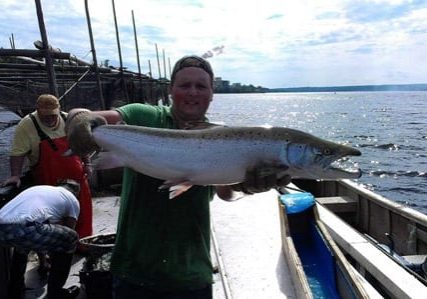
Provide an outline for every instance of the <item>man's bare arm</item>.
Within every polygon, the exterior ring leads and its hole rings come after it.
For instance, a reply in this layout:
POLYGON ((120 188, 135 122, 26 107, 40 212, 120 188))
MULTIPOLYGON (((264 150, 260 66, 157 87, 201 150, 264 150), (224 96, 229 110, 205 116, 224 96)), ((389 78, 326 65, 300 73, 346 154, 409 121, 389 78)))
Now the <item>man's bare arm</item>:
POLYGON ((23 167, 26 157, 25 155, 21 156, 10 156, 10 162, 9 160, 10 166, 10 172, 11 174, 9 178, 4 181, 3 185, 12 184, 16 184, 18 188, 21 184, 21 182, 20 178, 22 174, 22 171, 23 167))

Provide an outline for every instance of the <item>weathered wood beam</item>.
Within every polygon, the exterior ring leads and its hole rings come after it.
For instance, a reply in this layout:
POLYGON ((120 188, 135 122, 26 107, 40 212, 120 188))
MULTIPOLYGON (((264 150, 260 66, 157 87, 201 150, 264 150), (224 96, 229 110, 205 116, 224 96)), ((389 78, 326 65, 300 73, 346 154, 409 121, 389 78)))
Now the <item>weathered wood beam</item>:
MULTIPOLYGON (((41 50, 21 49, 0 49, 0 57, 15 56, 22 56, 36 58, 44 58, 45 56, 45 50, 41 50)), ((60 52, 54 52, 50 51, 51 57, 55 59, 70 59, 71 55, 70 53, 60 52)))
MULTIPOLYGON (((0 63, 0 69, 10 69, 10 72, 20 70, 18 71, 25 70, 41 70, 45 69, 44 64, 42 63, 38 64, 29 64, 7 63, 0 63)), ((89 66, 66 65, 65 65, 54 65, 55 70, 72 71, 84 72, 90 68, 89 66)), ((101 72, 110 73, 112 70, 109 68, 99 68, 100 73, 101 72)))

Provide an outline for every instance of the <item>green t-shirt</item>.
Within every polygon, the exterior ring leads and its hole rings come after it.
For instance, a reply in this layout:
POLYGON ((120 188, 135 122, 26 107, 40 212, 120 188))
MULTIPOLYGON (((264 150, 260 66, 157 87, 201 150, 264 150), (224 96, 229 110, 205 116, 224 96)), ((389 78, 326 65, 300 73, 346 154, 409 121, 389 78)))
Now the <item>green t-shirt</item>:
MULTIPOLYGON (((111 270, 114 275, 132 283, 145 286, 152 289, 166 291, 200 289, 212 283, 212 266, 210 258, 210 217, 209 202, 213 197, 214 191, 213 187, 194 186, 175 199, 169 199, 167 191, 157 191, 164 181, 138 173, 126 168, 124 174, 116 241, 111 264, 111 270)), ((140 104, 129 104, 118 109, 127 124, 163 128, 176 128, 169 107, 140 104)))

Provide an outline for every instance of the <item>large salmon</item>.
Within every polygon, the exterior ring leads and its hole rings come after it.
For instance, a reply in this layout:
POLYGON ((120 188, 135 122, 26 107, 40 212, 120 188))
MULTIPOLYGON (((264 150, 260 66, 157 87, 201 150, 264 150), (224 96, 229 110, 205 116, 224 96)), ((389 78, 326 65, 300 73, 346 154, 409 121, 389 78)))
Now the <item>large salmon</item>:
MULTIPOLYGON (((360 170, 346 170, 339 167, 334 167, 330 164, 346 156, 357 156, 362 155, 360 151, 351 147, 324 140, 309 134, 293 129, 277 127, 268 128, 262 127, 229 127, 219 126, 211 128, 198 130, 182 130, 164 129, 127 125, 102 125, 94 129, 92 135, 94 141, 103 150, 97 163, 97 169, 103 169, 124 166, 158 179, 165 180, 168 187, 180 184, 189 185, 224 185, 238 183, 243 181, 247 170, 259 165, 268 166, 277 170, 278 177, 288 174, 293 178, 328 179, 358 178, 362 175, 360 170)), ((70 140, 70 147, 77 154, 79 149, 73 147, 73 140, 70 140)))

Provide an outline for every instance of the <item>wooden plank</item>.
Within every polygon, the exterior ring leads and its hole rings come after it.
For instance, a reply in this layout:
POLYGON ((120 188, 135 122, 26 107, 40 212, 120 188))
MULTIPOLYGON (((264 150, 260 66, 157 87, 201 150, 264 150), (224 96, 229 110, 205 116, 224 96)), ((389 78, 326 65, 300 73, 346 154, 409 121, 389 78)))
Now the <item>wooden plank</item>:
POLYGON ((330 197, 316 197, 316 201, 324 206, 333 212, 337 213, 348 212, 356 212, 357 210, 357 200, 354 199, 347 196, 334 196, 330 197))
POLYGON ((325 224, 335 241, 340 245, 342 249, 350 255, 363 267, 370 273, 380 282, 393 298, 424 298, 427 291, 427 287, 406 271, 399 265, 393 261, 367 240, 363 236, 321 205, 317 205, 321 221, 325 224))
POLYGON ((366 292, 368 296, 368 298, 372 299, 376 299, 385 298, 365 279, 350 263, 350 266, 353 271, 353 272, 366 292))
MULTIPOLYGON (((41 58, 45 57, 45 50, 41 50, 21 49, 0 49, 0 57, 15 56, 21 56, 37 58, 41 58)), ((69 59, 70 57, 70 53, 60 52, 50 52, 51 57, 57 59, 69 59)))
POLYGON ((423 230, 419 229, 417 229, 416 234, 417 234, 417 238, 423 242, 427 244, 427 232, 423 230))
POLYGON ((290 228, 287 216, 285 214, 285 209, 283 204, 281 204, 279 199, 278 203, 279 209, 280 222, 280 226, 282 243, 282 250, 287 262, 294 285, 295 291, 297 298, 302 299, 311 299, 313 298, 312 294, 302 263, 295 247, 295 245, 291 236, 290 228))

